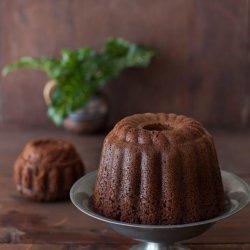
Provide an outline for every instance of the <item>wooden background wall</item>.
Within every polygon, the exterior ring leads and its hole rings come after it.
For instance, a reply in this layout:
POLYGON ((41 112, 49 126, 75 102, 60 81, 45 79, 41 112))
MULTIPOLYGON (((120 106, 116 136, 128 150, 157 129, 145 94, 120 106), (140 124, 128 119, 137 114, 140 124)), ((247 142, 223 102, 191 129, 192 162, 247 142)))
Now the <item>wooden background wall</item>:
MULTIPOLYGON (((122 117, 131 113, 153 111, 174 112, 190 115, 210 126, 225 128, 245 128, 250 127, 250 100, 249 29, 250 25, 249 14, 250 7, 249 0, 142 0, 56 0, 0 0, 0 67, 15 60, 21 56, 39 56, 47 54, 57 55, 62 47, 77 48, 84 45, 92 45, 99 49, 107 36, 120 36, 134 42, 139 42, 155 49, 159 53, 148 69, 132 70, 127 70, 116 80, 111 82, 104 90, 110 100, 111 108, 109 124, 112 124, 122 117)), ((0 79, 0 121, 4 124, 16 124, 28 126, 37 125, 49 126, 51 123, 46 115, 46 108, 42 96, 42 90, 47 79, 43 73, 27 70, 22 70, 0 79)))

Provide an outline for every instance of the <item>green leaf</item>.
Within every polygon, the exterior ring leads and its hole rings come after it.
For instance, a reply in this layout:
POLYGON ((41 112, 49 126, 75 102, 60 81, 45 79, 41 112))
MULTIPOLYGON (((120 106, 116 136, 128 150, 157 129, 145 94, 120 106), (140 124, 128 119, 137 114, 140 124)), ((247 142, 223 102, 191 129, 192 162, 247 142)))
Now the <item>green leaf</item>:
POLYGON ((154 52, 152 50, 148 50, 146 49, 142 46, 137 45, 133 44, 135 45, 131 45, 129 52, 127 53, 126 60, 126 66, 129 67, 144 67, 149 65, 150 61, 150 59, 154 56, 154 52))
POLYGON ((129 43, 126 41, 120 38, 108 38, 104 46, 103 53, 105 53, 113 57, 114 58, 120 58, 126 56, 129 50, 129 43))
POLYGON ((61 59, 50 57, 33 58, 29 57, 22 57, 14 63, 5 66, 2 72, 4 76, 17 69, 26 67, 45 71, 50 78, 55 80, 57 84, 56 88, 52 96, 52 102, 48 109, 48 115, 56 125, 60 125, 67 116, 72 112, 82 108, 91 96, 102 86, 112 79, 116 77, 125 69, 129 67, 145 67, 149 64, 151 59, 154 55, 153 51, 137 44, 130 43, 124 39, 111 37, 107 39, 102 50, 98 53, 93 49, 88 47, 84 47, 77 50, 63 49, 61 52, 61 59))
POLYGON ((49 74, 51 71, 52 70, 58 66, 59 60, 51 57, 44 57, 36 59, 35 58, 27 57, 22 57, 22 58, 16 61, 15 63, 6 65, 3 69, 2 72, 3 75, 6 75, 11 72, 17 69, 26 67, 39 70, 42 70, 49 74))

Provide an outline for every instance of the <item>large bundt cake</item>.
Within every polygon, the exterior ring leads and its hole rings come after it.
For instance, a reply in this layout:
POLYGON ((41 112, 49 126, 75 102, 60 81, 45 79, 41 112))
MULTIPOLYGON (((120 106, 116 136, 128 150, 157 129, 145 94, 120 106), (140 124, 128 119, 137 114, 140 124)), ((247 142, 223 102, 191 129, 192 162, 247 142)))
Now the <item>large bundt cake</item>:
POLYGON ((189 117, 161 113, 157 114, 147 113, 129 116, 118 122, 112 131, 106 136, 103 146, 96 184, 93 196, 93 204, 95 211, 109 218, 129 223, 150 224, 184 224, 208 219, 218 215, 224 210, 224 192, 215 147, 211 136, 200 123, 189 117))
POLYGON ((69 197, 69 192, 73 183, 84 174, 84 166, 79 156, 74 147, 71 143, 61 140, 48 139, 44 140, 37 140, 29 142, 17 159, 14 166, 14 178, 18 191, 27 198, 34 200, 43 201, 61 200, 69 197))

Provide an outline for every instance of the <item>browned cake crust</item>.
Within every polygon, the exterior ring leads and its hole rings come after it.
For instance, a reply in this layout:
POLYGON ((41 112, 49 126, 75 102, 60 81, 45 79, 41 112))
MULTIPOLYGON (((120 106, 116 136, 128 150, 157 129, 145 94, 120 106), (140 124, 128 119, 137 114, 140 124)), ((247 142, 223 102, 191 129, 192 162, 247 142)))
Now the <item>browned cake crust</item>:
POLYGON ((94 209, 99 213, 109 218, 129 223, 152 224, 184 224, 208 219, 218 215, 224 210, 224 192, 214 143, 211 136, 200 123, 191 118, 169 114, 158 113, 160 114, 147 113, 130 116, 118 122, 114 128, 105 139, 103 146, 99 168, 93 198, 94 209))
POLYGON ((73 145, 65 141, 48 139, 46 140, 36 140, 27 144, 22 152, 17 159, 14 166, 14 179, 19 192, 26 197, 33 200, 44 201, 60 200, 68 198, 70 189, 73 183, 84 174, 84 167, 80 158, 73 145))

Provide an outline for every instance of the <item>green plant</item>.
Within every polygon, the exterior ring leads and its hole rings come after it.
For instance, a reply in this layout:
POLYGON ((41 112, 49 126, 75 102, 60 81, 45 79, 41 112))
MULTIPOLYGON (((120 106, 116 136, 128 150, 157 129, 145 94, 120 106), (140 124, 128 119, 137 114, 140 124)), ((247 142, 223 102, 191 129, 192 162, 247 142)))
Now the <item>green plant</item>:
POLYGON ((61 59, 53 57, 43 57, 39 58, 23 57, 12 64, 6 65, 3 69, 2 73, 5 75, 17 69, 25 67, 45 71, 50 78, 56 81, 56 88, 52 96, 52 101, 48 108, 48 114, 55 124, 60 125, 63 121, 70 113, 79 109, 85 104, 89 97, 95 93, 99 88, 118 75, 123 69, 130 67, 144 67, 148 65, 154 53, 152 50, 147 49, 140 45, 136 44, 132 44, 120 38, 108 38, 106 41, 104 46, 100 52, 96 52, 93 48, 86 47, 73 51, 74 50, 64 49, 61 52, 61 59))

